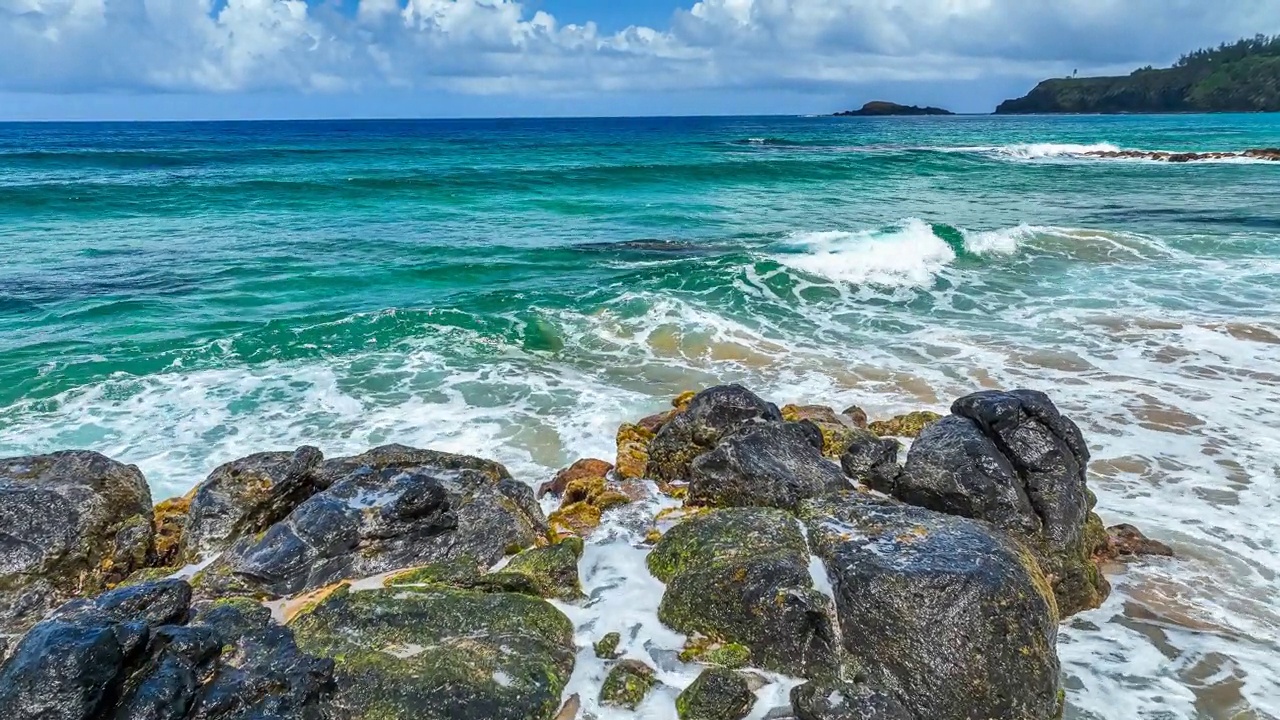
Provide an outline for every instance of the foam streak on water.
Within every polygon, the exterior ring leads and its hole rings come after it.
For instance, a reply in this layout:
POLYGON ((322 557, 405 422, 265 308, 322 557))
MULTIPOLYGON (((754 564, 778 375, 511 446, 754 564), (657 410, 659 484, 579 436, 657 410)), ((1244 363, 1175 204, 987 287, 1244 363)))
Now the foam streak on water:
MULTIPOLYGON (((331 457, 393 441, 496 458, 533 486, 579 456, 612 457, 616 425, 663 409, 681 390, 742 381, 772 401, 863 406, 874 418, 922 408, 944 411, 954 397, 985 388, 1044 389, 1081 425, 1093 453, 1090 481, 1107 522, 1132 522, 1179 553, 1113 574, 1115 592, 1105 606, 1064 623, 1060 647, 1071 718, 1279 718, 1280 710, 1280 512, 1280 205, 1280 165, 1209 162, 1186 165, 1089 159, 1086 153, 1111 147, 1217 151, 1280 145, 1280 120, 1259 115, 1165 118, 931 118, 876 121, 810 118, 132 126, 3 126, 0 135, 0 456, 85 446, 141 466, 159 499, 184 492, 222 462, 254 452, 315 444, 331 457)), ((670 719, 672 698, 698 671, 671 659, 684 640, 655 619, 661 587, 644 569, 643 518, 616 512, 587 549, 582 566, 589 602, 565 607, 583 650, 570 688, 595 712, 593 689, 605 670, 588 645, 609 629, 623 633, 626 654, 659 665, 664 686, 639 716, 670 719)), ((755 716, 783 703, 793 679, 772 678, 755 716)))

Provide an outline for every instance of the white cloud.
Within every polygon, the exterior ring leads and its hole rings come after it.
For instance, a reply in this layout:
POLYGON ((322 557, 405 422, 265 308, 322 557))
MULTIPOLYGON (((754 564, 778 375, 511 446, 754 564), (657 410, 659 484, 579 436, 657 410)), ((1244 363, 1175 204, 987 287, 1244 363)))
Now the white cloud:
POLYGON ((210 0, 0 0, 0 90, 49 92, 109 91, 216 92, 283 89, 322 92, 358 88, 407 87, 475 93, 571 93, 595 90, 728 88, 757 86, 830 88, 870 81, 972 79, 995 75, 1035 77, 1071 69, 1121 68, 1165 60, 1197 46, 1243 35, 1280 30, 1280 4, 1274 0, 965 0, 704 0, 674 11, 666 28, 633 27, 605 34, 593 23, 563 26, 548 12, 530 12, 516 0, 359 0, 354 12, 301 0, 229 0, 215 7, 210 0))

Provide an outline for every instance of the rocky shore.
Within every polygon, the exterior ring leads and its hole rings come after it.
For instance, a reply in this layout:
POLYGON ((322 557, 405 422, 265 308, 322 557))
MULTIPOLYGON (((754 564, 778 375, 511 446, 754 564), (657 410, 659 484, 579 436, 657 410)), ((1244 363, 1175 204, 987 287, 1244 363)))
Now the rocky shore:
POLYGON ((1210 160, 1245 159, 1280 162, 1280 148, 1260 148, 1240 151, 1178 152, 1131 150, 1088 151, 1083 156, 1112 159, 1139 159, 1178 163, 1185 163, 1210 160))
POLYGON ((315 448, 256 454, 218 467, 188 495, 155 505, 140 470, 86 450, 0 460, 0 716, 8 720, 206 720, 262 718, 313 720, 550 720, 625 717, 651 695, 667 662, 700 672, 658 716, 691 720, 739 720, 747 716, 802 720, 928 720, 1060 718, 1065 702, 1055 645, 1060 620, 1102 603, 1110 589, 1098 564, 1118 558, 1172 552, 1128 525, 1106 530, 1085 481, 1090 452, 1077 426, 1039 391, 983 392, 957 400, 945 418, 925 411, 870 424, 860 409, 774 405, 736 384, 680 396, 671 409, 619 428, 614 462, 584 458, 535 489, 491 460, 391 445, 353 457, 327 459, 315 448), (583 640, 565 611, 592 605, 578 578, 585 547, 611 512, 641 517, 648 572, 664 585, 657 619, 687 640, 676 658, 621 652, 618 632, 583 640), (583 656, 604 663, 607 671, 588 702, 566 689, 583 656), (760 707, 764 687, 794 678, 789 706, 760 707), (912 438, 903 463, 901 438, 912 438))

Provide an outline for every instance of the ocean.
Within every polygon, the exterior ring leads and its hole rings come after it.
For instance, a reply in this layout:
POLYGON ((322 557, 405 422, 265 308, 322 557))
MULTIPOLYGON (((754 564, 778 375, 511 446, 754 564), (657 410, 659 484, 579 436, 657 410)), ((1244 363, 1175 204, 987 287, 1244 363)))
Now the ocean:
MULTIPOLYGON (((1280 146, 1280 115, 1184 115, 1151 117, 691 118, 0 125, 0 456, 89 447, 142 468, 157 500, 186 492, 219 463, 260 451, 314 444, 331 457, 393 442, 496 458, 533 485, 580 456, 612 457, 617 424, 658 411, 682 391, 736 380, 776 403, 860 404, 874 419, 923 408, 945 412, 952 399, 982 388, 1044 389, 1081 425, 1093 453, 1090 482, 1107 523, 1130 522, 1176 548, 1178 559, 1141 561, 1110 577, 1116 590, 1103 607, 1064 622, 1059 641, 1071 718, 1279 718, 1280 705, 1280 163, 1234 159, 1179 164, 1089 157, 1090 150, 1234 150, 1280 146)), ((584 640, 614 621, 664 640, 649 609, 657 603, 622 529, 605 530, 588 551, 583 581, 591 588, 630 587, 630 595, 574 611, 584 640)))

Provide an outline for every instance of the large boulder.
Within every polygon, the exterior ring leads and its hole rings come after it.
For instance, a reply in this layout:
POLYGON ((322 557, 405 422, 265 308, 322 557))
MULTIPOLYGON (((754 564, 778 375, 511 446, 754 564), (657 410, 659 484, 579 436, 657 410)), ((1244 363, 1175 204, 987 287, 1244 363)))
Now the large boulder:
POLYGON ((134 466, 119 463, 97 453, 84 451, 66 451, 45 455, 0 459, 0 634, 22 632, 38 622, 48 611, 75 594, 97 592, 120 581, 147 563, 153 547, 152 507, 150 491, 142 473, 134 466))
POLYGON ((841 467, 847 476, 858 483, 875 488, 891 487, 903 469, 897 461, 900 446, 897 440, 892 438, 880 438, 866 431, 859 431, 858 435, 849 442, 840 458, 841 467))
POLYGON ((184 581, 172 580, 120 588, 91 599, 80 599, 62 606, 25 636, 9 660, 0 667, 0 717, 10 720, 234 720, 251 717, 287 717, 299 720, 328 720, 322 711, 332 687, 332 662, 300 654, 288 629, 273 623, 268 610, 251 602, 217 603, 187 626, 191 588, 184 581))
POLYGON ((777 406, 763 400, 742 386, 735 384, 710 388, 695 395, 685 409, 666 422, 648 444, 647 474, 654 479, 666 482, 687 480, 690 463, 698 456, 714 448, 723 437, 751 424, 764 421, 781 422, 783 418, 777 406))
POLYGON ((1092 557, 1106 545, 1105 533, 1088 532, 1087 524, 1102 524, 1090 512, 1093 499, 1085 484, 1089 452, 1077 425, 1061 414, 1045 394, 1027 390, 982 392, 959 399, 952 405, 953 414, 926 427, 912 446, 903 473, 876 487, 909 503, 937 511, 988 521, 1025 541, 1036 552, 1055 589, 1060 610, 1064 616, 1098 606, 1110 590, 1092 557))
POLYGON ((647 558, 650 571, 667 585, 659 609, 660 621, 684 634, 699 633, 717 641, 739 644, 748 648, 753 666, 803 677, 834 672, 840 647, 830 599, 814 588, 807 545, 796 519, 783 510, 756 508, 734 508, 704 512, 684 521, 666 533, 647 558))
POLYGON ((338 687, 330 707, 341 716, 355 719, 410 718, 417 720, 549 720, 560 706, 561 693, 572 672, 575 658, 574 629, 570 620, 544 600, 518 594, 474 592, 439 585, 354 592, 342 587, 299 615, 291 624, 303 651, 335 659, 338 687))
POLYGON ((823 457, 823 435, 813 423, 805 421, 751 425, 723 439, 715 449, 699 456, 691 463, 688 499, 689 504, 725 507, 758 506, 794 510, 801 500, 849 488, 849 480, 835 464, 823 457))
POLYGON ((1018 718, 1026 720, 1050 720, 1059 712, 1059 664, 1055 650, 1058 617, 1053 593, 1033 556, 1020 543, 986 524, 856 492, 805 502, 800 510, 816 553, 821 557, 832 584, 849 661, 860 680, 891 694, 919 720, 968 720, 974 718, 1018 718))
POLYGON ((195 490, 190 500, 178 560, 195 561, 199 555, 223 550, 238 538, 259 533, 285 517, 295 508, 318 491, 314 472, 323 459, 321 452, 313 447, 305 446, 291 452, 263 452, 224 464, 215 469, 195 490))
POLYGON ((510 553, 528 547, 547 532, 547 524, 530 487, 515 480, 498 463, 433 452, 396 448, 394 454, 405 465, 357 466, 346 476, 308 499, 259 537, 243 539, 197 579, 203 591, 215 595, 247 590, 269 597, 291 596, 342 580, 368 577, 397 569, 467 557, 486 567, 510 553))

